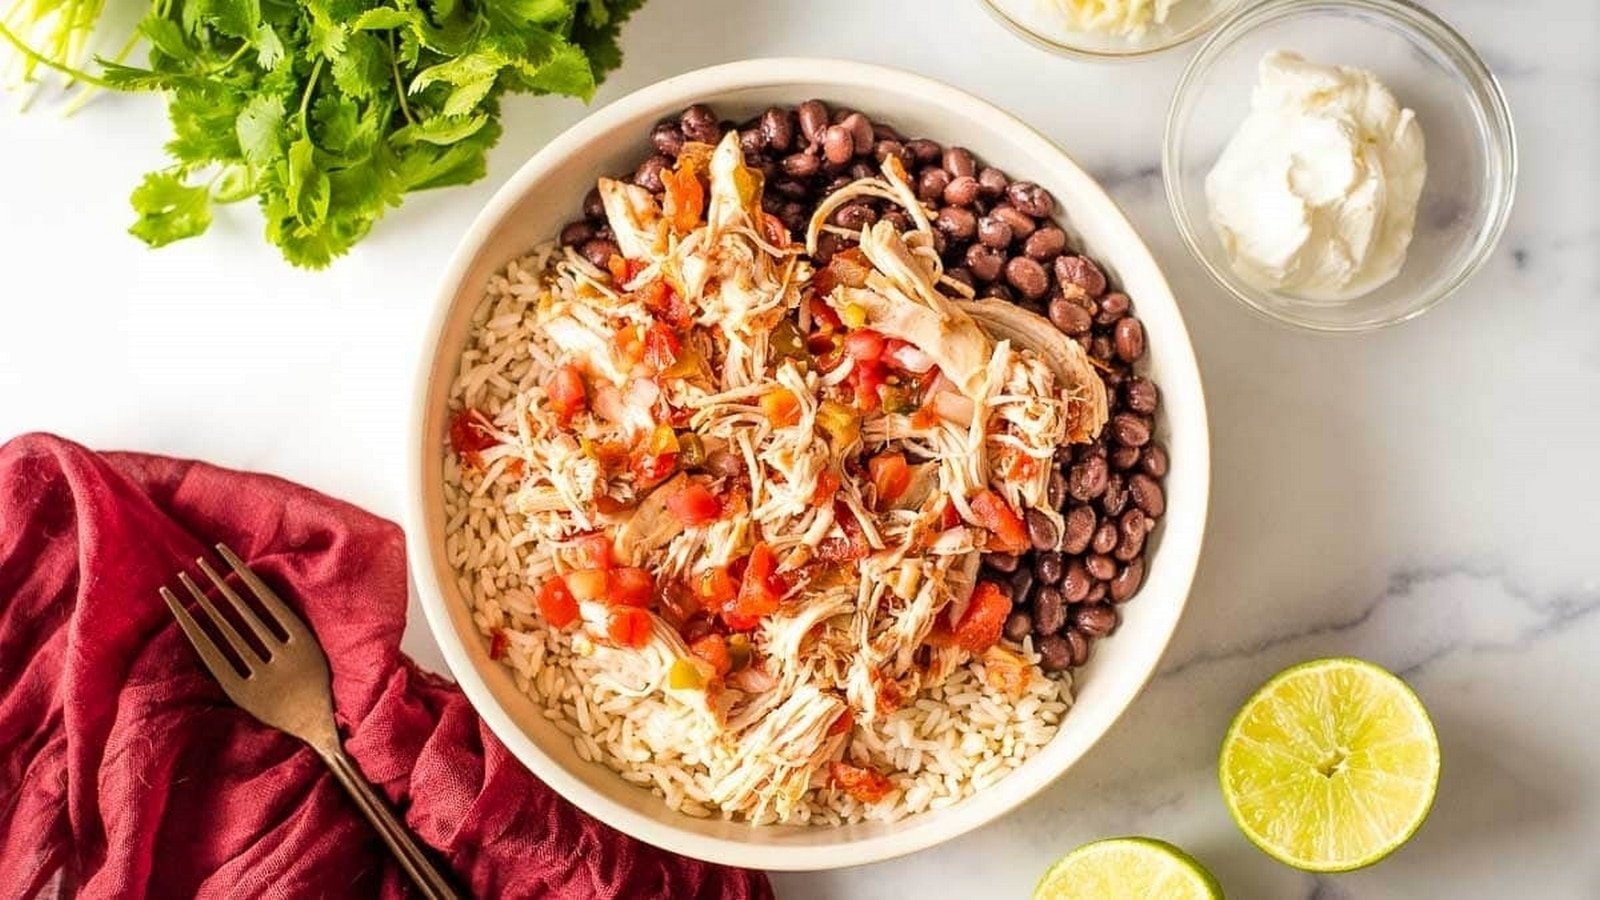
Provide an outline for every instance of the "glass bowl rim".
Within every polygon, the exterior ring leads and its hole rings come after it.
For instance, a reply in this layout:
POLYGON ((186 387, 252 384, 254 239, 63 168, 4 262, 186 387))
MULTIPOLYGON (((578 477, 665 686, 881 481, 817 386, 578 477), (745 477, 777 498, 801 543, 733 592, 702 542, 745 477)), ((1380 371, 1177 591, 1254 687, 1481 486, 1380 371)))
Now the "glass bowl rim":
POLYGON ((1221 6, 1194 26, 1163 41, 1146 46, 1138 45, 1126 50, 1097 50, 1045 37, 1017 20, 999 7, 996 0, 979 0, 980 4, 997 21, 1016 36, 1041 49, 1059 55, 1080 60, 1102 62, 1122 62, 1146 59, 1161 54, 1199 38, 1236 14, 1242 6, 1248 5, 1249 0, 1218 0, 1221 6))

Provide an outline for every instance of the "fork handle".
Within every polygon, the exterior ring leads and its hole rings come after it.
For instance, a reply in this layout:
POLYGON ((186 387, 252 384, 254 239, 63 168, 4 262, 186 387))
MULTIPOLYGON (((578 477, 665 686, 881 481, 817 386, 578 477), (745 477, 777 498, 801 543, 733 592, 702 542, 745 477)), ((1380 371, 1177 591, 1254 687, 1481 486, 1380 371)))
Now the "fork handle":
POLYGON ((456 900, 459 896, 405 826, 359 772, 349 757, 336 744, 330 748, 317 748, 336 778, 375 828, 423 896, 432 900, 456 900))

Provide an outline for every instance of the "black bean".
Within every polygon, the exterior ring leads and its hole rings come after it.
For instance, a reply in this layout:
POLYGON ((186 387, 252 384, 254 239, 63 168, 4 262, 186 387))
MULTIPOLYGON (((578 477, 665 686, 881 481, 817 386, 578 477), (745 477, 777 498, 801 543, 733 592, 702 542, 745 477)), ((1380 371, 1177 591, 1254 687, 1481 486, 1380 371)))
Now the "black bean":
POLYGON ((1076 255, 1059 256, 1055 261, 1054 268, 1058 283, 1065 285, 1075 285, 1092 298, 1098 298, 1106 289, 1106 279, 1099 267, 1087 257, 1076 255))
POLYGON ((740 145, 747 166, 758 167, 764 161, 765 140, 758 128, 749 128, 738 132, 740 145))
POLYGON ((657 122, 651 132, 650 141, 656 151, 669 157, 676 158, 680 152, 685 141, 685 137, 678 124, 669 120, 657 122))
POLYGON ((1124 404, 1130 411, 1147 415, 1152 414, 1156 411, 1159 401, 1158 389, 1154 383, 1142 377, 1134 377, 1125 382, 1122 388, 1124 404))
POLYGON ((1090 546, 1096 553, 1109 553, 1114 550, 1119 538, 1117 526, 1115 522, 1107 520, 1100 523, 1094 532, 1090 546))
POLYGON ((807 178, 817 173, 821 165, 817 157, 809 152, 801 151, 789 155, 782 159, 780 165, 784 172, 796 178, 807 178))
POLYGON ((1111 435, 1116 442, 1125 446, 1141 447, 1149 442, 1151 435, 1151 424, 1147 418, 1131 413, 1118 413, 1111 419, 1111 435))
POLYGON ((944 151, 942 161, 943 168, 953 177, 972 176, 976 175, 976 166, 974 158, 970 151, 962 147, 950 147, 944 151))
POLYGON ((783 225, 794 235, 800 234, 805 228, 809 221, 808 209, 803 203, 791 201, 783 204, 777 214, 783 225))
POLYGON ((931 166, 921 170, 917 177, 916 184, 916 191, 918 198, 926 203, 937 203, 941 201, 945 190, 952 180, 950 174, 941 168, 931 166))
POLYGON ((1144 512, 1137 508, 1131 508, 1123 512, 1119 520, 1118 528, 1120 535, 1118 544, 1113 554, 1117 559, 1126 562, 1136 558, 1142 550, 1147 531, 1145 526, 1147 518, 1144 512))
POLYGON ((953 178, 942 193, 945 204, 956 206, 970 206, 977 200, 978 192, 978 183, 974 177, 964 175, 953 178))
POLYGON ((1025 240, 1038 228, 1038 223, 1031 217, 1019 211, 1011 205, 1002 203, 995 206, 989 211, 990 215, 1006 223, 1011 229, 1013 240, 1025 240))
POLYGON ((858 231, 876 221, 877 213, 873 208, 863 203, 849 203, 836 210, 832 216, 833 223, 839 226, 854 231, 858 231))
POLYGON ((986 554, 983 558, 983 563, 997 571, 1009 574, 1016 571, 1020 561, 1019 556, 1008 554, 986 554))
POLYGON ((938 144, 928 139, 919 138, 906 142, 905 146, 914 161, 922 165, 938 164, 942 156, 942 150, 938 144))
POLYGON ((1039 638, 1034 645, 1040 659, 1040 669, 1048 673, 1063 672, 1075 665, 1073 648, 1068 639, 1054 634, 1048 634, 1039 638))
POLYGON ((1137 590, 1141 583, 1144 576, 1144 563, 1142 559, 1134 559, 1127 566, 1123 567, 1111 581, 1109 589, 1111 599, 1115 603, 1123 603, 1130 599, 1137 590))
POLYGON ((702 467, 710 474, 717 478, 735 479, 746 474, 744 463, 738 454, 725 450, 714 450, 708 454, 702 467))
POLYGON ((1112 517, 1119 516, 1128 505, 1129 499, 1129 493, 1126 487, 1124 475, 1119 472, 1114 472, 1108 477, 1106 490, 1099 500, 1101 511, 1106 515, 1112 517))
POLYGON ((663 154, 655 154, 643 161, 633 175, 633 183, 653 193, 660 193, 665 189, 661 177, 662 173, 672 167, 672 161, 663 154))
POLYGON ((685 109, 679 119, 679 126, 685 138, 691 141, 714 145, 721 139, 723 129, 715 114, 704 104, 695 104, 685 109))
POLYGON ((1083 601, 1089 593, 1094 582, 1082 559, 1073 559, 1066 569, 1063 578, 1061 589, 1066 599, 1071 603, 1078 603, 1083 601))
POLYGON ((1148 516, 1158 517, 1164 514, 1165 508, 1164 492, 1159 482, 1154 478, 1142 472, 1136 472, 1128 480, 1129 491, 1134 504, 1148 516))
POLYGON ((830 115, 827 106, 821 100, 812 99, 804 102, 797 108, 797 117, 801 133, 809 143, 814 144, 820 143, 824 130, 828 127, 830 115))
POLYGON ((968 247, 964 257, 965 265, 979 281, 992 282, 1000 275, 1006 258, 1002 251, 980 243, 974 243, 968 247))
POLYGON ((1054 210, 1054 198, 1047 190, 1032 182, 1014 182, 1007 187, 1006 196, 1009 203, 1020 211, 1036 218, 1046 218, 1052 215, 1054 210))
POLYGON ((1035 559, 1034 568, 1036 579, 1044 584, 1055 585, 1060 583, 1063 573, 1064 566, 1062 553, 1051 550, 1038 553, 1035 559))
POLYGON ((1022 599, 1028 597, 1035 584, 1035 577, 1030 566, 1019 565, 1018 569, 1012 574, 1009 580, 1011 586, 1013 598, 1022 599))
POLYGON ((839 167, 847 165, 854 156, 854 148, 853 139, 848 129, 841 125, 831 125, 823 133, 821 144, 824 157, 829 164, 839 167))
POLYGON ((904 210, 896 208, 883 213, 879 220, 890 223, 898 232, 905 232, 911 230, 913 226, 913 222, 909 215, 904 210))
POLYGON ((596 237, 585 242, 580 248, 579 252, 589 263, 603 271, 607 269, 611 257, 618 254, 618 246, 612 241, 596 237))
POLYGON ((1073 465, 1067 473, 1068 493, 1072 498, 1081 501, 1087 501, 1100 497, 1106 489, 1108 478, 1107 462, 1104 457, 1094 456, 1073 465))
POLYGON ((1100 325, 1109 325, 1126 315, 1131 307, 1131 303, 1127 295, 1119 292, 1112 292, 1100 298, 1099 306, 1100 310, 1096 317, 1096 323, 1100 325))
POLYGON ((947 206, 939 210, 934 222, 935 227, 949 238, 957 240, 971 240, 976 229, 976 217, 971 210, 958 207, 947 206))
POLYGON ((802 200, 810 197, 810 189, 804 182, 792 177, 780 177, 772 181, 767 195, 774 194, 786 200, 802 200))
POLYGON ((1141 452, 1139 447, 1131 447, 1117 446, 1108 455, 1108 460, 1113 468, 1119 470, 1127 470, 1137 465, 1141 452))
POLYGON ((872 149, 872 157, 882 163, 891 157, 898 159, 903 167, 909 166, 912 158, 899 141, 885 139, 876 141, 872 149))
POLYGON ((1009 615, 1003 627, 1003 632, 1006 638, 1019 644, 1033 632, 1033 620, 1029 613, 1023 610, 1016 610, 1009 615))
POLYGON ((855 155, 866 155, 870 153, 876 140, 870 120, 860 112, 852 112, 839 122, 840 126, 846 129, 852 137, 855 155))
POLYGON ((1070 615, 1072 628, 1090 637, 1103 637, 1111 632, 1117 625, 1117 614, 1114 608, 1103 604, 1075 606, 1070 615))
POLYGON ((1085 600, 1086 603, 1098 603, 1104 600, 1108 593, 1107 587, 1108 582, 1095 581, 1085 600))
POLYGON ((1081 633, 1077 631, 1067 631, 1062 636, 1068 644, 1070 649, 1071 663, 1072 667, 1080 667, 1087 662, 1090 651, 1090 641, 1081 633))
POLYGON ((904 135, 891 125, 875 122, 872 124, 872 130, 874 137, 878 140, 889 140, 901 143, 905 141, 904 135))
POLYGON ((1103 335, 1094 335, 1087 350, 1091 357, 1102 362, 1109 362, 1114 357, 1110 339, 1103 335))
POLYGON ((1034 549, 1041 551, 1052 550, 1058 545, 1060 535, 1058 528, 1048 515, 1041 510, 1035 509, 1029 509, 1025 514, 1026 527, 1030 542, 1034 549))
POLYGON ((1107 581, 1114 577, 1116 570, 1116 562, 1109 556, 1104 554, 1096 553, 1086 557, 1084 564, 1089 575, 1096 580, 1107 581))
POLYGON ((1009 183, 1009 179, 1003 171, 993 167, 984 167, 978 174, 977 178, 980 188, 980 193, 985 199, 994 200, 1002 196, 1009 183))
POLYGON ((1141 469, 1147 474, 1158 479, 1164 477, 1168 470, 1169 462, 1165 448, 1159 443, 1152 442, 1144 450, 1141 460, 1141 469))
POLYGON ((985 286, 982 291, 980 296, 987 298, 992 298, 1011 302, 1015 302, 1015 294, 1008 286, 1001 282, 996 281, 985 286))
MULTIPOLYGON (((975 288, 976 284, 974 279, 971 273, 963 267, 950 268, 945 272, 945 276, 964 285, 970 289, 975 288)), ((942 238, 944 235, 936 233, 935 238, 942 238)))
POLYGON ((877 170, 869 163, 863 160, 858 160, 850 164, 848 171, 851 178, 856 180, 873 177, 877 174, 877 170))
POLYGON ((794 114, 788 110, 780 107, 771 107, 763 112, 759 120, 758 127, 763 137, 766 147, 777 153, 787 153, 794 144, 796 126, 794 114))
POLYGON ((1069 509, 1065 517, 1065 532, 1062 549, 1069 554, 1081 554, 1088 547, 1096 526, 1096 514, 1090 505, 1078 505, 1069 509))
POLYGON ((1048 263, 1058 257, 1065 250, 1067 241, 1065 233, 1060 229, 1053 226, 1037 229, 1024 243, 1023 251, 1029 257, 1043 263, 1048 263))
POLYGON ((1113 339, 1114 348, 1119 359, 1131 363, 1141 358, 1145 351, 1145 337, 1142 323, 1136 318, 1130 316, 1119 320, 1115 325, 1113 339))
POLYGON ((1045 634, 1057 633, 1066 623, 1067 617, 1066 603, 1060 591, 1050 586, 1037 587, 1033 597, 1033 616, 1036 630, 1045 634))
POLYGON ((814 261, 820 265, 825 265, 843 245, 843 239, 837 235, 830 232, 823 232, 818 239, 818 250, 813 256, 814 261))
POLYGON ((1010 225, 992 215, 984 215, 978 222, 977 231, 978 240, 987 246, 1004 250, 1012 241, 1012 231, 1010 225))
POLYGON ((1049 289, 1049 278, 1045 270, 1037 261, 1024 257, 1014 257, 1005 264, 1005 275, 1007 282, 1026 298, 1036 299, 1044 296, 1049 289))
POLYGON ((1047 493, 1047 503, 1051 508, 1060 509, 1065 501, 1067 494, 1067 484, 1065 476, 1058 469, 1051 471, 1048 482, 1047 493))
POLYGON ((579 220, 571 222, 564 226, 559 235, 559 242, 561 246, 566 247, 578 246, 595 237, 595 229, 589 222, 579 220))
POLYGON ((597 188, 591 188, 585 196, 582 205, 584 217, 592 221, 603 221, 605 217, 605 211, 602 198, 597 188))
POLYGON ((1055 326, 1065 334, 1076 336, 1088 332, 1091 326, 1091 316, 1079 306, 1071 302, 1065 297, 1058 296, 1051 299, 1048 308, 1048 317, 1055 326))

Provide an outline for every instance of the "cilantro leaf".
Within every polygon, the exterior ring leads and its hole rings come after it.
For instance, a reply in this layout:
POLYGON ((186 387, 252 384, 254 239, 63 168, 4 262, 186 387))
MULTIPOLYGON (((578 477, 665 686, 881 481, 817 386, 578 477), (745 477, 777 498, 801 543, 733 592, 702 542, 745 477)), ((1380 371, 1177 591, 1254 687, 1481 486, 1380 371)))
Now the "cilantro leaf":
POLYGON ((139 217, 128 231, 153 247, 157 247, 202 233, 209 226, 211 219, 209 187, 184 184, 182 175, 174 170, 149 173, 129 198, 139 217))
POLYGON ((254 165, 268 165, 284 153, 282 128, 284 115, 284 98, 278 95, 262 94, 251 99, 240 109, 234 124, 235 134, 245 160, 254 165))

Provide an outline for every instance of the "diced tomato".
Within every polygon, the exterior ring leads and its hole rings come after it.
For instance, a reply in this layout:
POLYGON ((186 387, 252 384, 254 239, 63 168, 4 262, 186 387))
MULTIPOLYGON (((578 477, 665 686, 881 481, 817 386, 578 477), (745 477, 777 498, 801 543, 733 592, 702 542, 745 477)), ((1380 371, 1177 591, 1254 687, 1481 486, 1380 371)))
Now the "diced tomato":
POLYGON ((970 502, 975 524, 991 532, 990 549, 1010 553, 1020 553, 1027 549, 1029 542, 1025 524, 1022 519, 999 494, 991 490, 984 490, 975 495, 970 502))
POLYGON ((602 601, 607 594, 609 578, 606 569, 586 569, 566 573, 565 578, 566 586, 572 597, 578 601, 602 601))
POLYGON ((827 270, 826 269, 814 276, 813 285, 818 290, 818 295, 811 298, 808 302, 808 310, 815 330, 825 332, 836 331, 842 327, 842 322, 837 313, 825 302, 820 298, 829 292, 818 286, 827 270))
POLYGON ((961 519, 960 514, 953 503, 946 501, 941 513, 940 525, 942 530, 947 530, 955 527, 961 523, 961 519))
POLYGON ((756 544, 746 561, 737 598, 724 610, 723 619, 735 630, 746 631, 755 629, 761 618, 777 610, 781 598, 788 588, 784 578, 776 572, 777 558, 768 544, 761 542, 756 544))
POLYGON ((726 639, 722 635, 713 633, 701 638, 688 646, 690 653, 709 664, 712 668, 715 675, 719 677, 726 675, 732 669, 732 662, 726 639))
POLYGON ((692 165, 685 158, 675 169, 665 170, 660 174, 665 190, 665 200, 663 211, 674 230, 680 234, 687 234, 699 224, 705 205, 705 191, 692 165))
POLYGON ((575 366, 569 364, 558 367, 550 376, 545 385, 551 405, 564 424, 587 407, 586 391, 580 370, 575 366))
POLYGON ((838 473, 832 469, 826 469, 818 475, 817 485, 811 500, 811 506, 818 508, 824 507, 833 502, 841 486, 841 479, 838 473))
POLYGON ((869 476, 876 490, 878 501, 885 504, 893 502, 905 494, 910 485, 911 475, 905 456, 900 452, 878 454, 868 462, 869 476))
POLYGON ((832 781, 852 797, 864 803, 875 803, 887 796, 894 787, 887 777, 873 769, 860 767, 840 761, 829 762, 829 772, 832 781))
POLYGON ((449 427, 449 439, 452 448, 462 460, 473 466, 481 466, 480 453, 496 444, 496 440, 490 432, 491 426, 482 413, 472 409, 464 409, 454 416, 449 427))
POLYGON ((830 725, 826 733, 829 736, 834 736, 848 732, 852 727, 854 719, 851 711, 847 709, 839 714, 839 715, 830 725))
POLYGON ((623 258, 619 255, 614 254, 608 260, 607 267, 615 283, 620 286, 630 283, 647 265, 644 261, 623 258))
POLYGON ((606 601, 612 605, 647 607, 655 592, 655 581, 650 572, 645 569, 636 567, 622 567, 614 569, 609 572, 606 601))
POLYGON ((615 339, 618 356, 630 367, 642 361, 645 353, 644 330, 641 326, 634 324, 619 329, 616 333, 615 339))
POLYGON ((536 601, 542 615, 554 628, 561 629, 577 621, 579 615, 579 609, 576 601, 563 579, 559 577, 553 577, 546 581, 540 588, 536 595, 536 601))
POLYGON ((496 627, 491 632, 489 648, 489 657, 494 660, 504 659, 509 646, 509 640, 504 630, 496 627))
POLYGON ((845 353, 857 361, 876 361, 882 358, 887 346, 887 342, 882 334, 871 329, 862 328, 851 332, 845 337, 844 344, 845 353))
POLYGON ((911 424, 913 428, 925 430, 930 429, 937 425, 940 419, 938 414, 931 405, 924 405, 911 415, 911 424))
POLYGON ((848 505, 842 502, 835 502, 834 509, 835 521, 845 534, 845 538, 827 538, 820 542, 817 551, 817 558, 826 563, 847 563, 862 559, 871 554, 871 547, 858 521, 848 505))
POLYGON ((765 415, 774 426, 781 427, 792 425, 799 421, 801 412, 798 398, 788 389, 779 387, 771 390, 761 396, 759 403, 765 415))
POLYGON ((726 567, 714 567, 692 577, 692 589, 694 594, 707 608, 715 610, 721 608, 737 597, 739 586, 737 581, 726 567))
POLYGON ((636 648, 644 646, 648 641, 652 630, 650 614, 645 609, 629 606, 616 606, 607 611, 606 624, 607 636, 621 646, 636 648))
POLYGON ((579 567, 585 569, 608 569, 613 565, 611 537, 601 533, 580 536, 573 543, 579 567))
POLYGON ((644 287, 640 293, 642 301, 647 308, 673 328, 687 329, 693 320, 693 311, 670 284, 663 280, 657 280, 644 287))
POLYGON ((777 217, 769 213, 763 212, 761 217, 760 224, 762 236, 769 243, 778 247, 783 247, 790 243, 791 237, 789 230, 777 217))
POLYGON ((692 526, 704 524, 718 519, 723 513, 722 502, 702 484, 691 482, 668 498, 666 504, 669 511, 684 524, 692 526))
POLYGON ((887 384, 887 377, 882 367, 866 361, 858 361, 851 373, 849 380, 854 389, 856 406, 864 412, 871 412, 879 407, 881 400, 881 389, 887 384))
POLYGON ((872 678, 877 698, 877 704, 880 713, 891 713, 903 707, 906 698, 904 689, 900 683, 893 679, 879 675, 872 678))
POLYGON ((677 361, 682 349, 681 341, 674 331, 662 323, 658 322, 652 324, 646 332, 644 340, 645 344, 644 361, 658 372, 666 371, 677 361))
POLYGON ((972 653, 980 653, 999 642, 1003 626, 1012 609, 1012 601, 996 584, 980 580, 962 617, 953 627, 953 640, 956 645, 972 653))

